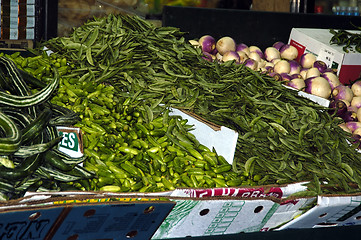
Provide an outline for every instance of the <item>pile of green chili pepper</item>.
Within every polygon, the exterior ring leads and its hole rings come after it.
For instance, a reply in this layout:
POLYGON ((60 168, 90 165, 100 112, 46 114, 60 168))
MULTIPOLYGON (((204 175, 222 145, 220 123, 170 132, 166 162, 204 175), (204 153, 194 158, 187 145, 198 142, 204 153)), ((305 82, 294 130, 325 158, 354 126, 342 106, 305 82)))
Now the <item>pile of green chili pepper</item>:
MULTIPOLYGON (((330 33, 333 35, 330 40, 330 43, 338 45, 343 46, 343 50, 347 53, 351 50, 353 50, 353 49, 358 52, 361 53, 361 34, 359 33, 352 33, 343 29, 339 30, 330 29, 330 33)), ((361 30, 361 28, 357 27, 358 30, 361 30)))

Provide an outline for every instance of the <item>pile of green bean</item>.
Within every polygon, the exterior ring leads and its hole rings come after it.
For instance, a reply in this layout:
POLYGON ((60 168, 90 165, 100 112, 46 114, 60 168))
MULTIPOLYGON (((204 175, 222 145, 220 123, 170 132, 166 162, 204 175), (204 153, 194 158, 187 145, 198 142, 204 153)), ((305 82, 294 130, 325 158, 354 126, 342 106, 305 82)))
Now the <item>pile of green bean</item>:
MULTIPOLYGON (((220 64, 203 60, 200 49, 195 48, 186 42, 184 33, 173 27, 156 27, 137 17, 110 15, 104 18, 96 18, 75 29, 69 37, 54 38, 43 44, 49 48, 60 58, 67 56, 75 68, 67 77, 81 84, 109 84, 115 88, 114 95, 118 97, 129 97, 135 101, 141 101, 150 107, 161 103, 165 106, 177 107, 191 111, 215 123, 229 127, 239 132, 233 170, 248 177, 263 176, 259 184, 288 183, 298 181, 310 181, 310 189, 316 193, 359 191, 361 185, 360 174, 360 155, 350 143, 350 136, 339 128, 337 120, 329 116, 326 109, 305 98, 298 96, 297 92, 285 88, 280 82, 243 66, 228 62, 220 64), (321 188, 321 184, 329 186, 321 188)), ((69 96, 65 95, 63 101, 69 96)), ((76 95, 73 100, 77 101, 76 95)))

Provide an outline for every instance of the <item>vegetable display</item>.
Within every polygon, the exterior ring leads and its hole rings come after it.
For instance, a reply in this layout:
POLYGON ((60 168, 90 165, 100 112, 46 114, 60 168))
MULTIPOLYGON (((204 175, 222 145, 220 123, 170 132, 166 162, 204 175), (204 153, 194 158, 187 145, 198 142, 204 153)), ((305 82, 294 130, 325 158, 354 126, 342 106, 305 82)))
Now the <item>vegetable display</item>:
MULTIPOLYGON (((282 81, 277 81, 265 71, 268 63, 262 60, 259 66, 255 59, 264 58, 263 53, 255 46, 248 47, 249 53, 253 52, 252 64, 248 65, 240 60, 239 65, 234 61, 217 61, 225 52, 212 51, 210 61, 205 60, 201 48, 196 48, 185 40, 183 31, 172 27, 156 27, 136 17, 110 15, 104 18, 96 18, 75 29, 69 37, 54 38, 44 43, 59 60, 66 57, 73 68, 72 72, 62 76, 61 84, 52 102, 77 112, 82 119, 79 125, 85 133, 87 160, 83 163, 89 169, 97 172, 98 176, 91 183, 90 187, 94 189, 118 191, 151 191, 168 190, 178 187, 240 186, 259 184, 282 184, 308 180, 311 194, 360 191, 360 156, 352 142, 351 135, 339 127, 340 120, 331 116, 326 108, 298 95, 296 91, 284 87, 282 81), (225 164, 215 152, 201 147, 188 133, 189 128, 178 118, 167 117, 166 110, 169 106, 193 112, 211 122, 231 128, 239 133, 236 151, 232 166, 225 164), (207 152, 218 159, 218 166, 204 158, 207 152), (159 164, 160 172, 151 174, 153 164, 159 164), (161 130, 159 136, 152 138, 150 132, 154 129, 161 130), (148 148, 136 139, 147 139, 148 148), (175 129, 169 130, 170 121, 174 121, 175 129), (173 154, 168 145, 177 149, 173 154), (165 160, 168 155, 172 160, 165 160)), ((241 50, 228 38, 217 44, 234 52, 241 50)), ((288 45, 284 49, 291 59, 294 54, 288 45)), ((277 64, 277 59, 272 59, 272 64, 277 64)), ((212 44, 207 49, 212 50, 212 44)))

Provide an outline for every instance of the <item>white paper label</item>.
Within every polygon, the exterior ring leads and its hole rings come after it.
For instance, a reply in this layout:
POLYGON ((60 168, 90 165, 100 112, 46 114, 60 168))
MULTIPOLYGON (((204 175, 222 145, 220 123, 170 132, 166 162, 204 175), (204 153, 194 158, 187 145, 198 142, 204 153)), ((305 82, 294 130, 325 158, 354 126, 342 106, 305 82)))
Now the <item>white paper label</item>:
POLYGON ((18 29, 16 28, 11 28, 10 30, 10 34, 9 39, 12 40, 17 40, 18 38, 18 29))
POLYGON ((27 16, 35 16, 35 5, 27 5, 27 16))
POLYGON ((317 60, 321 60, 321 61, 325 62, 328 67, 332 67, 333 59, 334 61, 335 54, 334 52, 328 49, 322 48, 321 48, 318 55, 317 60))
POLYGON ((26 29, 26 39, 35 39, 35 29, 33 28, 30 28, 26 29))
POLYGON ((18 4, 18 0, 11 0, 10 3, 11 6, 17 6, 18 4))
POLYGON ((34 28, 35 26, 35 17, 27 17, 27 23, 26 27, 29 28, 34 28))
POLYGON ((58 149, 72 157, 79 157, 83 156, 80 135, 80 128, 72 127, 57 127, 60 136, 62 136, 62 139, 59 145, 58 149))

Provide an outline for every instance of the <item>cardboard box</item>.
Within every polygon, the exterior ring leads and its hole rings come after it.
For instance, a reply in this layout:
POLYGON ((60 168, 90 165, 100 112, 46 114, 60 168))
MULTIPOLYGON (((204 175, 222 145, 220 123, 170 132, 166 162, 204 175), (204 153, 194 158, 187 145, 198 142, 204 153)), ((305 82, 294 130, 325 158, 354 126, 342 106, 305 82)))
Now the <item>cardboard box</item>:
MULTIPOLYGON (((352 49, 348 54, 343 50, 343 46, 341 46, 334 44, 330 44, 330 41, 333 35, 329 31, 329 29, 300 28, 292 28, 289 39, 289 44, 296 47, 299 53, 298 55, 298 59, 305 53, 312 53, 317 56, 317 59, 325 62, 327 66, 337 70, 337 72, 340 82, 344 84, 347 84, 359 78, 361 71, 361 54, 352 49)), ((349 31, 355 33, 361 33, 361 31, 349 31)))
POLYGON ((14 201, 0 204, 0 235, 8 239, 32 239, 36 240, 53 239, 126 239, 130 238, 139 240, 150 239, 155 232, 176 203, 163 199, 153 197, 143 198, 135 196, 117 196, 98 194, 80 195, 63 192, 63 196, 43 193, 42 198, 38 195, 14 201))
POLYGON ((360 212, 361 208, 361 195, 353 195, 349 196, 318 196, 317 201, 317 205, 312 208, 297 218, 284 225, 276 230, 295 229, 320 228, 329 227, 346 226, 357 225, 361 225, 361 216, 360 212))
POLYGON ((182 237, 197 237, 217 235, 224 235, 244 232, 246 233, 264 231, 278 226, 293 219, 296 215, 301 214, 300 208, 308 205, 314 200, 310 199, 301 199, 294 201, 283 202, 273 198, 253 199, 245 199, 234 197, 226 198, 188 198, 171 199, 177 203, 173 209, 151 239, 162 239, 182 237))

